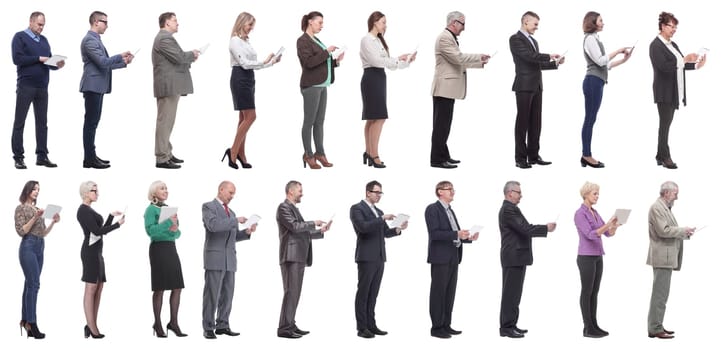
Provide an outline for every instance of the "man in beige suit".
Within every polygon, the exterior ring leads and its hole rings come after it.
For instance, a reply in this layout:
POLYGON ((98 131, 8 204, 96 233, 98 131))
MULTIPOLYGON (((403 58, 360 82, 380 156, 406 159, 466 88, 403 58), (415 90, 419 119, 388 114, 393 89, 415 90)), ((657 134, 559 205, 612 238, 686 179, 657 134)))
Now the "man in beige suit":
POLYGON ((155 140, 156 168, 178 169, 183 161, 172 154, 172 146, 170 142, 170 135, 174 125, 179 99, 182 96, 193 93, 193 85, 189 70, 191 65, 200 56, 200 51, 196 50, 188 51, 183 51, 173 36, 178 30, 179 25, 175 13, 167 12, 159 15, 159 23, 160 29, 154 40, 152 55, 154 90, 154 95, 157 101, 157 114, 155 140))
POLYGON ((447 15, 447 26, 437 38, 435 46, 435 58, 436 64, 432 87, 433 105, 433 126, 430 162, 432 167, 449 169, 456 168, 459 161, 451 158, 447 145, 449 135, 452 122, 453 110, 455 99, 464 99, 466 94, 466 68, 483 68, 491 56, 483 54, 465 54, 460 51, 457 38, 465 28, 465 15, 455 10, 447 15))
POLYGON ((653 285, 648 317, 648 336, 652 338, 669 339, 674 338, 673 331, 666 330, 663 326, 663 321, 670 288, 672 270, 680 271, 683 253, 683 240, 688 239, 694 234, 696 228, 688 227, 679 227, 673 214, 671 208, 678 197, 678 187, 676 183, 668 181, 661 185, 660 196, 652 205, 648 213, 649 225, 649 236, 650 242, 647 260, 647 264, 652 266, 654 274, 653 285))

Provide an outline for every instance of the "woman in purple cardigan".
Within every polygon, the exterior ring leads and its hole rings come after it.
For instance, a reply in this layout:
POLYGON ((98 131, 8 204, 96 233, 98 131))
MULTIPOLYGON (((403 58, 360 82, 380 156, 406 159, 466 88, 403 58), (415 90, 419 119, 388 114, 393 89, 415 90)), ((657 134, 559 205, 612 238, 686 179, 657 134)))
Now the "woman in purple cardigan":
POLYGON ((599 327, 596 318, 597 300, 603 269, 603 258, 604 252, 601 236, 609 237, 615 235, 618 224, 617 217, 612 217, 607 224, 592 206, 597 203, 599 195, 599 185, 587 181, 581 188, 580 193, 583 199, 583 205, 575 212, 574 220, 579 236, 579 243, 577 261, 582 285, 580 299, 580 306, 584 322, 583 337, 599 338, 607 336, 609 333, 599 327))

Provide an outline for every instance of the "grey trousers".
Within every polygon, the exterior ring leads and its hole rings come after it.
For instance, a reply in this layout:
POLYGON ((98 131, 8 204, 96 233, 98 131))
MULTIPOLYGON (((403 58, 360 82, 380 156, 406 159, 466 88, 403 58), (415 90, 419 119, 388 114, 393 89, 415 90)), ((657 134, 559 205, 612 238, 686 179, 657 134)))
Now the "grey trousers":
POLYGON ((310 155, 314 154, 313 150, 311 146, 311 133, 313 138, 316 150, 315 154, 325 155, 323 144, 323 130, 327 101, 327 87, 308 87, 301 90, 304 102, 304 118, 301 135, 305 154, 310 155))
POLYGON ((654 277, 648 317, 648 334, 654 334, 662 332, 664 331, 663 324, 667 301, 669 295, 672 272, 672 269, 668 268, 653 268, 654 277))
POLYGON ((235 271, 209 270, 205 270, 205 283, 203 293, 203 302, 202 306, 203 326, 203 330, 209 330, 229 328, 229 317, 232 307, 235 282, 235 271), (217 312, 217 320, 216 317, 216 310, 217 312))
POLYGON ((280 265, 282 277, 284 294, 281 309, 278 329, 277 331, 278 335, 285 334, 290 334, 297 329, 295 321, 295 316, 299 301, 302 287, 305 267, 305 263, 300 263, 288 262, 280 265))
POLYGON ((155 154, 157 163, 163 163, 168 161, 172 156, 172 145, 170 142, 170 135, 172 132, 176 117, 178 103, 181 95, 175 95, 173 96, 161 97, 157 98, 157 113, 155 137, 155 154))

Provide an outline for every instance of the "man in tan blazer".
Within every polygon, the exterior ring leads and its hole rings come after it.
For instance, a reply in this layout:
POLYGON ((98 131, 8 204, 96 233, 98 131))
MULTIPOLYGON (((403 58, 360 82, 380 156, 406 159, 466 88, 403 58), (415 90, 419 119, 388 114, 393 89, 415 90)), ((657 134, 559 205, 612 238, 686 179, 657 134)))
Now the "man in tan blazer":
POLYGON ((683 240, 688 239, 694 234, 696 228, 688 227, 679 227, 673 214, 671 208, 678 197, 678 187, 676 183, 668 181, 661 185, 660 196, 652 205, 648 213, 649 225, 649 237, 650 241, 647 260, 647 264, 652 266, 654 274, 653 285, 648 317, 648 336, 652 338, 669 339, 674 338, 673 331, 666 330, 663 326, 663 321, 670 288, 672 270, 680 271, 683 253, 683 240))
POLYGON ((159 15, 159 23, 160 29, 154 40, 152 54, 154 92, 157 102, 157 114, 155 140, 156 168, 178 169, 183 161, 172 154, 172 146, 170 142, 170 135, 174 125, 179 99, 182 96, 193 93, 193 85, 189 70, 191 65, 200 56, 200 51, 196 50, 188 51, 183 51, 173 36, 178 30, 179 25, 175 13, 167 12, 159 15))
POLYGON ((433 105, 433 126, 430 162, 432 167, 451 169, 455 168, 460 161, 452 159, 447 146, 453 115, 453 110, 455 99, 464 99, 466 94, 466 68, 483 68, 490 58, 487 54, 465 54, 460 51, 457 38, 465 28, 465 15, 455 10, 447 15, 447 26, 437 38, 435 46, 435 58, 436 64, 432 87, 433 105))

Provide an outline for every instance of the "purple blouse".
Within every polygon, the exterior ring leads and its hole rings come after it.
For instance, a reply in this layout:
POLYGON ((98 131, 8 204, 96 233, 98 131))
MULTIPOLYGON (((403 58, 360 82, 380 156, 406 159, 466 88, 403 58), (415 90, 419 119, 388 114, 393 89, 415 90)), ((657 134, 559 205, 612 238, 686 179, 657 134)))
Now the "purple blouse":
MULTIPOLYGON (((580 208, 576 212, 574 218, 575 223, 579 236, 578 255, 587 256, 600 256, 604 255, 603 244, 600 236, 596 232, 598 228, 602 227, 605 223, 595 209, 587 207, 586 205, 582 204, 580 208)), ((609 236, 609 232, 607 231, 602 234, 609 236)))

